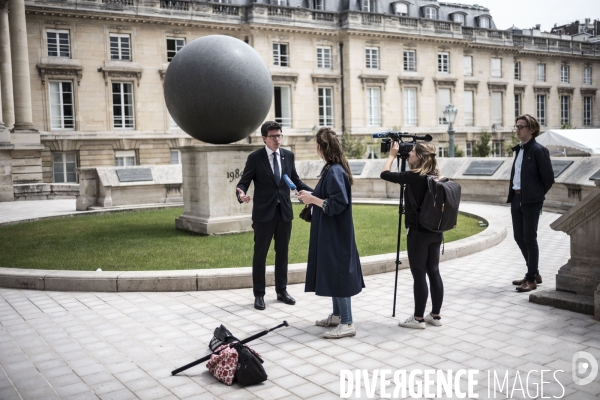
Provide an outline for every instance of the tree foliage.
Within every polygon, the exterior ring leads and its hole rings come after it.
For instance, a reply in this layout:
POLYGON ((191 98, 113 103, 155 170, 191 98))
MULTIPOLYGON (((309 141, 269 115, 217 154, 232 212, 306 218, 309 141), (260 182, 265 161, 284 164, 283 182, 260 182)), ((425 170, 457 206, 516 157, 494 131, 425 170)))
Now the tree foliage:
POLYGON ((342 133, 341 143, 343 151, 347 159, 362 159, 366 151, 366 145, 362 139, 354 137, 350 134, 346 128, 343 128, 342 133))
POLYGON ((486 157, 490 156, 491 152, 491 147, 490 142, 492 137, 491 133, 486 131, 482 131, 479 140, 475 144, 473 150, 473 157, 486 157))
POLYGON ((507 155, 507 156, 512 157, 513 153, 513 152, 512 148, 520 143, 520 141, 516 134, 516 133, 513 132, 511 138, 511 142, 509 142, 505 143, 504 148, 507 155))

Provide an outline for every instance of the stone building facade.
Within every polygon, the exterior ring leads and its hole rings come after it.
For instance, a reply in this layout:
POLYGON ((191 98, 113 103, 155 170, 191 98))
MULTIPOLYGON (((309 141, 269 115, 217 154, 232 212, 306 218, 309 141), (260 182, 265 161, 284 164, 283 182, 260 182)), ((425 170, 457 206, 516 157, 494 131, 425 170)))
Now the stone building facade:
MULTIPOLYGON (((488 8, 427 0, 335 0, 272 0, 219 2, 154 0, 0 0, 0 85, 2 89, 2 115, 0 129, 0 191, 2 200, 12 200, 12 185, 38 183, 77 183, 76 167, 179 163, 179 147, 195 142, 171 121, 162 95, 162 82, 170 60, 182 46, 197 38, 213 34, 230 35, 248 43, 262 56, 271 72, 274 86, 274 99, 269 117, 284 124, 284 145, 294 149, 299 159, 315 157, 313 134, 319 126, 333 126, 340 134, 343 128, 356 137, 369 138, 372 133, 392 129, 433 136, 442 156, 447 154, 448 126, 441 111, 449 102, 457 107, 455 143, 468 155, 483 129, 493 133, 493 155, 502 156, 505 141, 510 141, 515 115, 522 113, 536 115, 543 121, 543 130, 567 124, 578 127, 600 127, 600 107, 596 96, 600 80, 600 45, 593 37, 542 33, 538 30, 497 30, 488 8)), ((247 141, 261 142, 258 132, 247 141)))

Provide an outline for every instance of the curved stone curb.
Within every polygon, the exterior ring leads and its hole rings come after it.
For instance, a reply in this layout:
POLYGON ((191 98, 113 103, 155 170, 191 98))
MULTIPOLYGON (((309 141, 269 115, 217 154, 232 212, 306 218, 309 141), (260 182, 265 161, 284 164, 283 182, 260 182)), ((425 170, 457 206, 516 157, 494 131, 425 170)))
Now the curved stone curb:
MULTIPOLYGON (((236 268, 196 270, 106 272, 50 270, 43 270, 0 268, 0 287, 8 288, 56 291, 124 292, 145 291, 143 292, 194 291, 247 288, 252 288, 251 267, 240 267, 236 268)), ((477 235, 446 244, 444 253, 439 261, 446 261, 476 253, 494 246, 503 241, 507 233, 505 222, 492 216, 475 215, 460 211, 464 214, 486 220, 489 226, 477 235)), ((360 257, 363 275, 379 274, 395 270, 396 252, 388 254, 360 257)), ((288 284, 304 283, 307 263, 289 264, 288 271, 288 284)), ((268 286, 274 285, 274 266, 267 266, 266 282, 268 286)), ((406 250, 400 253, 400 269, 409 268, 406 250)), ((391 204, 381 201, 377 204, 391 204)), ((368 204, 375 204, 370 200, 368 204)))

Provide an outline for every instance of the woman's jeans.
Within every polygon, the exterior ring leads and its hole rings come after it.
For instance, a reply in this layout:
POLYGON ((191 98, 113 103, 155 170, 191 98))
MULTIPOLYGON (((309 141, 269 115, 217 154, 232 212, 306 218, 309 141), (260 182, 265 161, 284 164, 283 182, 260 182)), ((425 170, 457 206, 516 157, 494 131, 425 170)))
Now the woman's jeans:
POLYGON ((337 316, 341 316, 341 324, 352 324, 351 299, 350 297, 332 297, 333 305, 333 315, 337 316))

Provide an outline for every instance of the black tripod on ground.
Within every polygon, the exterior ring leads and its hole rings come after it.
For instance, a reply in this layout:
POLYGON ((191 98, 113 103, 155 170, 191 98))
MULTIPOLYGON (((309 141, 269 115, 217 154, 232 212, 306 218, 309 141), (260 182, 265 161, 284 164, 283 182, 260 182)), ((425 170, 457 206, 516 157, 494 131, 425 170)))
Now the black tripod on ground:
MULTIPOLYGON (((399 269, 399 265, 402 263, 399 256, 400 255, 401 241, 402 221, 402 217, 405 212, 404 204, 404 200, 405 184, 400 184, 400 188, 399 207, 398 212, 399 216, 398 221, 397 244, 396 259, 396 267, 395 280, 394 291, 393 310, 392 317, 395 317, 396 304, 397 292, 397 285, 399 269)), ((400 172, 405 172, 406 168, 406 163, 410 150, 406 154, 399 152, 396 157, 397 161, 398 168, 400 172)), ((404 143, 400 142, 401 146, 404 143)))

